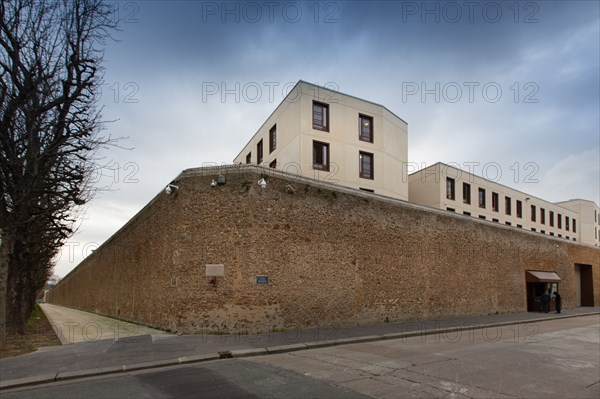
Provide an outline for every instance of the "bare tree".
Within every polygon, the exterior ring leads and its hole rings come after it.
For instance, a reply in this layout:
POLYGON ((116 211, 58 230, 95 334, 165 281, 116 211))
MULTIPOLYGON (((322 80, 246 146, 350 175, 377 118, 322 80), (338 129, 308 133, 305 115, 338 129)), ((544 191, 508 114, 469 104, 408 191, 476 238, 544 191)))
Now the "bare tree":
POLYGON ((101 135, 103 123, 98 104, 97 92, 102 81, 103 46, 117 27, 111 7, 99 0, 10 0, 0 2, 0 287, 0 333, 4 342, 8 327, 23 334, 38 291, 42 288, 52 268, 52 259, 66 239, 73 234, 78 208, 89 200, 92 192, 91 178, 93 153, 113 140, 101 135))

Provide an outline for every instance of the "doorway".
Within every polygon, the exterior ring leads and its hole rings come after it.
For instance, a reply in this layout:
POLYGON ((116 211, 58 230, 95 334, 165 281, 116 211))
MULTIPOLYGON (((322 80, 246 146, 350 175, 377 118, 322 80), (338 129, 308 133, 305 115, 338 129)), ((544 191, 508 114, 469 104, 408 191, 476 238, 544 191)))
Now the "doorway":
MULTIPOLYGON (((544 292, 548 292, 551 294, 558 291, 558 283, 560 282, 560 278, 555 272, 526 270, 526 277, 527 303, 527 312, 538 312, 542 311, 541 296, 544 292)), ((556 311, 554 301, 550 301, 550 311, 556 311)))
POLYGON ((592 265, 579 264, 575 264, 576 295, 576 306, 594 306, 593 286, 592 269, 592 265))

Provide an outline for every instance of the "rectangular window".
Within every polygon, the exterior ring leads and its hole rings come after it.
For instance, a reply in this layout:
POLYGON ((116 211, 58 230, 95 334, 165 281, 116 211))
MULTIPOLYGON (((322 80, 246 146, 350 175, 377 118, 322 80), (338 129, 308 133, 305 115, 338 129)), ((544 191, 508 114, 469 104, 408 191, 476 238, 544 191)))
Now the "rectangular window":
POLYGON ((546 220, 545 219, 546 213, 544 208, 540 208, 540 222, 541 224, 545 224, 546 220))
POLYGON ((467 204, 471 204, 471 188, 470 184, 466 183, 463 183, 463 203, 467 204))
POLYGON ((517 228, 522 228, 522 225, 518 224, 517 223, 517 228))
POLYGON ((372 193, 374 193, 374 190, 370 189, 362 188, 360 188, 360 190, 372 193))
POLYGON ((257 144, 257 164, 260 164, 263 160, 263 140, 261 139, 257 144))
POLYGON ((575 233, 576 233, 576 219, 572 219, 572 229, 573 227, 572 232, 575 233))
POLYGON ((552 227, 554 227, 554 213, 553 211, 549 211, 549 225, 552 227))
POLYGON ((321 130, 328 132, 329 130, 329 106, 330 105, 314 101, 313 102, 313 129, 321 130))
POLYGON ((499 212, 499 197, 498 193, 492 192, 492 210, 496 212, 499 212))
POLYGON ((485 220, 486 220, 486 216, 484 215, 479 215, 479 218, 485 220))
POLYGON ((277 128, 276 124, 270 129, 269 134, 269 153, 271 153, 276 149, 277 143, 277 128))
POLYGON ((454 200, 455 198, 455 179, 447 177, 446 182, 446 195, 447 199, 454 200))
POLYGON ((499 221, 499 219, 493 218, 492 221, 498 223, 499 221))
POLYGON ((532 222, 536 222, 536 207, 535 205, 531 205, 531 220, 532 222))
POLYGON ((565 230, 568 231, 569 231, 570 224, 569 221, 570 223, 569 217, 565 216, 565 230))
POLYGON ((246 156, 246 164, 250 164, 251 162, 251 152, 249 152, 246 156))
POLYGON ((466 211, 464 211, 463 214, 467 216, 471 216, 471 213, 466 211))
POLYGON ((359 138, 360 140, 372 143, 373 141, 373 119, 372 117, 360 114, 359 117, 359 138))
POLYGON ((453 208, 447 207, 446 210, 451 212, 455 212, 455 209, 453 208))
POLYGON ((536 232, 536 228, 531 228, 531 231, 536 232))
POLYGON ((509 226, 511 226, 511 222, 507 221, 504 223, 509 226))
POLYGON ((479 207, 481 208, 485 208, 486 206, 486 194, 485 189, 481 188, 479 188, 478 191, 478 199, 479 207))
POLYGON ((516 208, 517 218, 522 218, 522 201, 518 200, 516 202, 516 208))
POLYGON ((270 161, 269 167, 275 169, 277 168, 277 163, 276 159, 274 160, 271 162, 270 161))
POLYGON ((557 214, 557 227, 560 229, 562 229, 562 216, 561 214, 557 214))
POLYGON ((549 232, 550 236, 554 236, 554 232, 550 232, 550 234, 549 232))
POLYGON ((359 152, 359 175, 361 178, 372 179, 374 178, 374 173, 373 169, 374 163, 373 154, 365 152, 359 152))
POLYGON ((329 144, 316 141, 313 141, 313 168, 318 170, 329 171, 329 144))
POLYGON ((510 197, 505 197, 505 214, 507 215, 511 215, 512 210, 511 199, 510 197))

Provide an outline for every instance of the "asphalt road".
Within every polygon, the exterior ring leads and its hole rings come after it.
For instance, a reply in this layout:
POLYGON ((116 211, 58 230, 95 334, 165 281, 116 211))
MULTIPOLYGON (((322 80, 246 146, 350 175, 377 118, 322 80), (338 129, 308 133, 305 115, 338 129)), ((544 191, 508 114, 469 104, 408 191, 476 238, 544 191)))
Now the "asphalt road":
POLYGON ((240 359, 226 359, 189 366, 179 366, 121 374, 12 390, 2 392, 2 398, 138 398, 142 397, 175 398, 269 397, 274 398, 359 398, 363 397, 404 398, 591 398, 597 399, 600 395, 600 315, 538 322, 533 324, 496 327, 339 346, 240 359))

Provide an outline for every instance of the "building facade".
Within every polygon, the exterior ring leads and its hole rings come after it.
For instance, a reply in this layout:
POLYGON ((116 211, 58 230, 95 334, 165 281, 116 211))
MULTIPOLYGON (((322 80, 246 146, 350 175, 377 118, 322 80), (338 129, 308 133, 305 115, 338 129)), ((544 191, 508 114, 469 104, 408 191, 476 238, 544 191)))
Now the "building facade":
POLYGON ((598 230, 594 239, 594 225, 598 220, 597 206, 593 202, 580 200, 566 203, 552 203, 525 193, 491 181, 468 172, 443 163, 437 163, 409 175, 409 201, 415 203, 485 220, 558 238, 597 246, 598 230))
POLYGON ((578 236, 579 241, 592 245, 600 246, 600 207, 592 201, 581 199, 572 199, 572 200, 556 203, 562 207, 569 209, 577 213, 579 221, 578 236))
POLYGON ((407 123, 383 106, 300 80, 235 158, 233 163, 262 165, 318 180, 372 192, 398 199, 408 200, 408 186, 403 166, 408 162, 407 139, 407 123))

